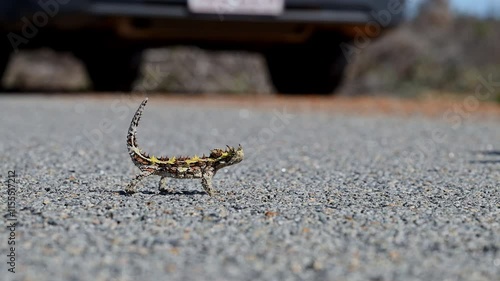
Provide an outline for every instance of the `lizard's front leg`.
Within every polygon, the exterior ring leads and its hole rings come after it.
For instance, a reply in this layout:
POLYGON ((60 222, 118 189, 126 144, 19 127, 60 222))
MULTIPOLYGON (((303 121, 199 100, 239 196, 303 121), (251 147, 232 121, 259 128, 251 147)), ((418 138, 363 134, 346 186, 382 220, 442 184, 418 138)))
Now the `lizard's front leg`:
POLYGON ((214 174, 213 170, 209 169, 211 170, 205 170, 202 175, 202 182, 201 182, 204 189, 208 194, 208 195, 213 196, 215 192, 212 186, 212 179, 214 175, 214 174))
POLYGON ((167 178, 166 176, 162 176, 159 182, 159 186, 158 187, 160 192, 168 192, 169 190, 167 184, 167 178))
POLYGON ((151 175, 156 171, 154 170, 144 170, 140 172, 142 173, 137 174, 135 178, 129 183, 125 190, 127 193, 132 194, 137 192, 136 189, 136 185, 143 179, 151 175))

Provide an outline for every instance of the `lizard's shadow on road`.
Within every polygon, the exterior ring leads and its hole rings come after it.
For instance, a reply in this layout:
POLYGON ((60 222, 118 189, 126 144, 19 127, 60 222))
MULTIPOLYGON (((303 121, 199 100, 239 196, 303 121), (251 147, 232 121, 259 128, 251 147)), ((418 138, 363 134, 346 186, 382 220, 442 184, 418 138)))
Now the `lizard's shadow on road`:
MULTIPOLYGON (((192 190, 194 191, 182 191, 162 192, 146 191, 142 191, 136 192, 145 195, 169 196, 178 195, 190 196, 201 195, 205 195, 207 194, 203 191, 198 191, 192 190)), ((116 193, 119 195, 124 196, 130 197, 128 196, 133 196, 133 194, 130 194, 122 190, 117 190, 111 192, 116 193)))
POLYGON ((500 151, 490 150, 491 151, 473 151, 472 153, 476 155, 485 156, 496 156, 499 158, 497 159, 493 159, 477 160, 473 160, 469 161, 469 163, 474 164, 495 164, 500 163, 500 151))

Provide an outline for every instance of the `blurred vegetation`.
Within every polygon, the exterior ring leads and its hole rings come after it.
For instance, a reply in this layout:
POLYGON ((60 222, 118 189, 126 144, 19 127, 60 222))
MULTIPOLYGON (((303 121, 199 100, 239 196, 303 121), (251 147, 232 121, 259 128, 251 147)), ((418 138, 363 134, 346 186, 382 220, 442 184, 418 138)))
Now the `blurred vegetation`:
POLYGON ((490 94, 488 100, 500 100, 500 32, 500 21, 491 19, 481 19, 452 14, 446 0, 434 0, 427 3, 433 5, 423 5, 417 17, 395 30, 388 33, 365 49, 355 60, 349 68, 343 91, 349 94, 371 94, 390 93, 406 96, 417 96, 428 91, 466 95, 474 93, 481 82, 479 77, 496 82, 495 92, 490 94))

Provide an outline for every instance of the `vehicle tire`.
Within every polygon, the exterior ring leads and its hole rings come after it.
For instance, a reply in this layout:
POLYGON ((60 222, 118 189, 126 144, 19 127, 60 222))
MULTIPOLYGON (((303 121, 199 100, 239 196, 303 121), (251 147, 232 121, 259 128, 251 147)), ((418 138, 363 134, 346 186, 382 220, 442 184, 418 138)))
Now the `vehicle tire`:
POLYGON ((2 80, 5 73, 5 71, 9 62, 9 60, 11 52, 8 48, 1 48, 0 46, 0 90, 5 90, 2 84, 2 80))
POLYGON ((317 36, 303 44, 280 46, 273 48, 265 53, 268 69, 272 83, 277 91, 282 94, 321 94, 326 95, 331 94, 338 87, 342 80, 345 69, 347 65, 347 60, 343 54, 339 44, 344 40, 334 34, 328 34, 328 36, 317 36))
POLYGON ((123 91, 127 92, 132 90, 133 84, 138 74, 142 55, 142 52, 137 50, 123 49, 117 49, 81 50, 74 52, 75 56, 82 60, 86 67, 89 76, 93 85, 93 90, 98 91, 123 91))

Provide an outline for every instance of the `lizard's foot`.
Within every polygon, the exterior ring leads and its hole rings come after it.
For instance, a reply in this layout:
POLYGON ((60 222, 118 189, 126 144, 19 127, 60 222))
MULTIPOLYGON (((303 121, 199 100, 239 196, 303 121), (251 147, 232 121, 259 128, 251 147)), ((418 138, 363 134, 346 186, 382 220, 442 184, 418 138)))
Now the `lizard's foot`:
POLYGON ((143 179, 153 174, 154 171, 149 170, 144 170, 140 172, 142 173, 137 174, 136 176, 129 184, 125 189, 125 191, 129 194, 133 194, 137 192, 136 189, 136 185, 143 179))
POLYGON ((159 192, 162 193, 173 193, 175 190, 173 188, 169 188, 166 186, 162 188, 159 188, 159 192))
POLYGON ((161 177, 161 178, 159 182, 158 188, 161 194, 162 193, 171 193, 175 191, 173 189, 168 187, 167 184, 167 177, 161 177))
POLYGON ((137 192, 136 188, 133 186, 129 186, 131 185, 127 186, 125 189, 125 192, 129 194, 133 194, 137 192))
POLYGON ((217 192, 215 190, 211 189, 204 188, 204 189, 209 196, 213 197, 217 192))

